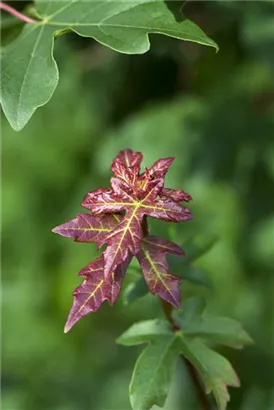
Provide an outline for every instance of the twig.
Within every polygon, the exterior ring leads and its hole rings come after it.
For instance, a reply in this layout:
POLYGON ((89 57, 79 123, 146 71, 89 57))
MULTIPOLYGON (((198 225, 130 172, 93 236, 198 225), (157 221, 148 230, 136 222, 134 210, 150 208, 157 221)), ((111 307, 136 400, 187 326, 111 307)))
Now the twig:
POLYGON ((188 371, 188 373, 191 378, 197 394, 198 399, 203 410, 210 410, 210 405, 204 391, 202 387, 195 368, 194 367, 189 361, 182 356, 181 357, 182 359, 185 364, 188 371))
POLYGON ((5 11, 17 18, 24 22, 29 23, 37 23, 38 21, 28 17, 24 15, 12 7, 5 3, 1 1, 0 2, 0 9, 4 10, 5 11))
MULTIPOLYGON (((202 410, 211 410, 210 405, 207 398, 205 393, 202 387, 195 368, 194 367, 185 357, 181 355, 182 360, 184 363, 188 371, 188 373, 192 381, 194 387, 196 391, 198 399, 200 403, 201 407, 202 410)), ((180 330, 180 326, 176 323, 175 322, 172 317, 172 309, 173 309, 171 305, 165 301, 161 299, 163 310, 165 315, 167 319, 171 325, 174 332, 178 331, 180 330)))

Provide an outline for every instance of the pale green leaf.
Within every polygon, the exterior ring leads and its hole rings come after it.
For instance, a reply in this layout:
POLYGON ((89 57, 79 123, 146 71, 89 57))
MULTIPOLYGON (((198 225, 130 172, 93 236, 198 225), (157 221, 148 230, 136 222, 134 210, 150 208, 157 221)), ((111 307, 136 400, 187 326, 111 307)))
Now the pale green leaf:
POLYGON ((181 335, 180 341, 182 354, 189 360, 199 373, 205 385, 206 393, 214 392, 213 393, 218 406, 218 410, 225 410, 230 397, 227 388, 227 386, 239 387, 240 383, 236 374, 230 363, 224 357, 207 347, 207 346, 197 339, 188 338, 181 335))
POLYGON ((18 131, 25 126, 36 109, 45 104, 51 97, 58 83, 58 69, 52 53, 54 38, 69 31, 73 31, 78 34, 85 37, 92 37, 100 43, 122 53, 133 54, 139 54, 147 52, 150 46, 148 34, 152 33, 165 35, 179 39, 194 42, 213 47, 218 50, 216 43, 212 40, 194 23, 182 16, 178 21, 163 0, 113 1, 104 0, 98 1, 40 1, 35 2, 37 13, 41 19, 39 23, 26 25, 17 39, 3 50, 2 57, 1 101, 3 110, 13 128, 18 131))
POLYGON ((176 335, 171 335, 169 336, 160 336, 142 352, 137 361, 134 369, 129 389, 130 395, 130 400, 133 410, 148 410, 154 405, 163 406, 165 402, 170 386, 174 374, 176 361, 178 357, 178 348, 176 335))

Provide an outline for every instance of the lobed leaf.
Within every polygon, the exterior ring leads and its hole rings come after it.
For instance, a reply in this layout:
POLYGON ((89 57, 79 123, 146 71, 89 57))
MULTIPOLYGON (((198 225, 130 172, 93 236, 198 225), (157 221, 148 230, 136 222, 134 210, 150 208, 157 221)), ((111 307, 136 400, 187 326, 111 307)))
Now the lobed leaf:
POLYGON ((111 166, 111 170, 114 174, 115 176, 120 177, 121 177, 121 171, 125 169, 128 169, 134 167, 138 174, 140 170, 140 165, 143 158, 143 155, 139 152, 134 152, 134 151, 130 149, 126 149, 119 152, 115 159, 113 161, 111 166), (122 164, 123 168, 121 166, 122 164))
POLYGON ((193 365, 198 371, 205 385, 206 393, 213 392, 215 398, 218 406, 218 410, 225 410, 230 397, 227 388, 228 386, 239 387, 240 383, 237 375, 228 360, 208 347, 197 339, 188 338, 181 335, 180 342, 181 352, 193 365))
POLYGON ((176 314, 176 317, 179 322, 184 335, 201 338, 205 340, 235 348, 241 348, 246 345, 252 344, 253 342, 251 338, 238 321, 227 317, 218 317, 204 316, 203 311, 205 306, 203 301, 201 299, 192 297, 186 300, 184 304, 184 309, 176 314))
POLYGON ((194 23, 184 17, 177 21, 167 6, 164 1, 146 0, 125 1, 121 0, 110 1, 106 0, 94 1, 89 2, 84 0, 55 1, 35 0, 37 14, 42 19, 37 24, 26 24, 20 35, 15 41, 4 48, 2 55, 1 101, 3 110, 11 125, 16 130, 21 130, 29 120, 37 108, 42 106, 49 101, 58 83, 59 77, 57 65, 53 56, 54 38, 71 30, 81 36, 92 38, 116 51, 128 54, 141 54, 149 50, 150 46, 148 34, 152 33, 164 35, 213 47, 218 50, 216 43, 212 40, 194 23))
POLYGON ((126 214, 122 222, 107 236, 106 240, 108 245, 104 253, 105 269, 105 275, 107 276, 112 270, 126 259, 129 254, 135 255, 139 252, 141 244, 142 236, 143 236, 141 223, 142 221, 142 215, 139 214, 138 209, 132 207, 126 214))
POLYGON ((101 217, 88 214, 84 213, 81 213, 76 216, 76 218, 54 228, 52 231, 53 232, 65 237, 69 237, 73 238, 76 242, 94 242, 98 244, 99 248, 105 241, 106 236, 117 226, 122 217, 119 215, 105 215, 101 217))
MULTIPOLYGON (((110 188, 99 188, 86 194, 81 206, 90 210, 92 214, 81 213, 71 220, 53 229, 54 232, 66 237, 70 237, 79 242, 96 242, 99 248, 106 243, 106 248, 102 255, 80 272, 80 276, 85 276, 85 281, 74 291, 74 303, 65 329, 69 329, 76 321, 89 312, 96 311, 105 299, 111 304, 114 303, 118 295, 123 277, 129 263, 134 255, 138 259, 145 280, 152 295, 157 294, 175 307, 180 307, 180 295, 178 287, 179 278, 174 276, 170 273, 166 257, 167 253, 178 255, 182 255, 183 251, 179 246, 171 242, 148 234, 147 216, 176 222, 191 219, 192 215, 189 210, 170 198, 159 199, 164 188, 164 177, 174 159, 173 157, 161 158, 142 174, 139 173, 142 157, 141 153, 128 149, 120 152, 113 162, 111 168, 114 174, 110 188)), ((181 196, 176 192, 176 200, 181 196)))
POLYGON ((165 320, 155 319, 157 320, 148 320, 139 322, 134 324, 125 332, 117 339, 117 343, 126 346, 131 346, 135 345, 149 342, 155 339, 156 341, 159 337, 166 336, 170 336, 169 337, 173 336, 171 328, 168 322, 165 320))
POLYGON ((161 198, 167 198, 172 200, 176 202, 188 202, 193 199, 192 198, 189 194, 181 190, 176 190, 167 188, 163 188, 160 195, 161 198))
POLYGON ((241 348, 245 345, 251 344, 253 342, 251 338, 239 322, 233 319, 225 317, 203 317, 198 320, 194 321, 187 326, 184 330, 184 334, 187 335, 196 336, 211 341, 231 347, 237 348, 241 348))
POLYGON ((165 201, 157 200, 156 198, 162 188, 162 180, 152 180, 147 188, 145 192, 146 196, 141 201, 130 195, 120 184, 118 193, 107 190, 100 189, 96 191, 88 193, 83 201, 82 205, 96 214, 101 214, 107 212, 117 212, 125 210, 126 214, 124 218, 116 228, 105 238, 108 245, 104 254, 105 260, 105 277, 118 266, 118 264, 123 262, 129 254, 137 255, 141 247, 141 241, 144 235, 142 228, 143 219, 145 215, 149 215, 159 219, 174 221, 186 220, 192 217, 190 211, 173 201, 165 201))
POLYGON ((164 320, 148 320, 134 324, 123 334, 118 338, 117 343, 127 346, 137 345, 143 343, 149 343, 149 346, 145 348, 137 360, 134 369, 129 389, 130 395, 130 400, 133 410, 148 410, 154 405, 163 406, 165 402, 173 375, 178 354, 177 335, 173 333, 168 322, 164 320))
POLYGON ((167 320, 149 320, 140 322, 133 325, 118 338, 117 342, 125 346, 130 346, 149 343, 137 360, 130 385, 130 399, 133 410, 137 409, 148 410, 154 405, 163 406, 167 395, 177 356, 181 355, 192 364, 199 374, 204 383, 206 393, 213 393, 219 410, 225 410, 230 397, 228 391, 228 386, 239 387, 240 383, 236 374, 228 360, 208 347, 200 338, 205 338, 209 334, 208 340, 213 340, 223 342, 224 326, 240 329, 235 339, 229 339, 231 343, 224 343, 234 347, 239 347, 239 343, 244 344, 251 341, 237 322, 231 319, 223 318, 212 319, 214 326, 207 322, 199 331, 193 330, 204 309, 204 302, 197 298, 188 298, 184 304, 184 308, 176 318, 176 325, 180 324, 180 330, 175 331, 167 320), (219 324, 221 329, 217 330, 216 324, 219 324), (178 324, 177 319, 181 319, 178 324))
POLYGON ((182 255, 183 253, 179 247, 171 242, 151 236, 149 236, 142 241, 141 249, 137 256, 139 262, 145 279, 149 289, 152 294, 158 294, 163 299, 179 309, 180 305, 180 293, 178 287, 178 283, 181 279, 170 274, 166 258, 166 252, 182 255))
POLYGON ((173 335, 166 337, 160 337, 145 348, 137 360, 134 369, 129 389, 130 400, 133 410, 148 410, 154 405, 162 407, 165 403, 172 379, 174 374, 176 362, 178 357, 177 339, 175 335, 173 335))
POLYGON ((107 189, 99 188, 99 189, 87 193, 81 205, 85 208, 92 211, 95 215, 101 215, 105 213, 114 213, 123 211, 128 204, 125 199, 119 196, 115 195, 112 189, 107 189))
POLYGON ((65 333, 67 333, 76 322, 89 313, 97 311, 101 305, 106 299, 111 306, 116 300, 119 294, 122 281, 126 270, 130 260, 128 259, 106 278, 104 276, 104 263, 103 256, 101 255, 82 270, 78 275, 86 278, 81 285, 76 288, 73 294, 74 298, 73 304, 67 321, 65 327, 65 333))
POLYGON ((159 159, 147 170, 150 177, 155 178, 155 179, 162 178, 165 176, 175 159, 175 157, 170 157, 168 158, 161 158, 159 159))

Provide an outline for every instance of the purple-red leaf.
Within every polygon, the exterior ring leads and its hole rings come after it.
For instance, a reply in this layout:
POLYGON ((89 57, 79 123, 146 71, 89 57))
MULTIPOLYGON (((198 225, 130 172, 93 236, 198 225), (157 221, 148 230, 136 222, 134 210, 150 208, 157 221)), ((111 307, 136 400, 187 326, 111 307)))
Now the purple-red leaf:
POLYGON ((108 245, 104 253, 105 267, 105 278, 121 263, 128 257, 129 252, 136 254, 139 250, 142 237, 142 231, 141 227, 142 217, 138 212, 139 210, 136 200, 123 191, 124 195, 125 196, 114 194, 109 198, 109 202, 105 202, 105 198, 95 198, 95 202, 91 200, 88 205, 91 210, 95 213, 109 212, 112 209, 126 210, 126 213, 123 219, 119 224, 105 239, 108 245))
POLYGON ((150 176, 154 178, 162 178, 165 176, 175 159, 174 157, 170 157, 166 158, 161 158, 156 161, 148 170, 150 176))
POLYGON ((160 195, 161 198, 166 198, 174 200, 176 202, 188 202, 193 199, 192 198, 189 194, 181 190, 176 190, 167 188, 163 188, 160 195))
POLYGON ((181 256, 185 254, 181 247, 174 243, 170 241, 151 235, 147 235, 144 240, 143 239, 142 245, 149 246, 153 251, 153 249, 158 252, 168 253, 175 254, 181 256))
POLYGON ((159 219, 175 222, 179 222, 184 220, 188 220, 192 219, 192 215, 188 208, 184 207, 172 200, 157 200, 152 203, 146 203, 146 215, 159 219))
POLYGON ((67 321, 65 327, 65 333, 67 333, 75 323, 88 313, 97 311, 103 302, 107 300, 111 306, 113 305, 119 294, 123 278, 131 258, 128 258, 124 263, 117 267, 115 271, 110 274, 108 278, 104 278, 104 263, 103 254, 81 270, 78 276, 83 276, 85 279, 80 286, 76 288, 73 294, 74 298, 73 304, 67 321))
POLYGON ((181 279, 172 275, 169 270, 166 258, 166 253, 171 253, 179 255, 183 255, 183 251, 175 244, 169 241, 151 236, 147 236, 142 242, 141 250, 137 255, 144 277, 150 291, 153 295, 158 294, 163 299, 177 308, 180 308, 180 293, 178 288, 178 284, 181 280, 181 279))
POLYGON ((74 324, 84 316, 90 312, 95 312, 108 297, 108 295, 104 286, 104 273, 103 258, 104 257, 100 256, 83 269, 79 274, 79 276, 84 276, 85 279, 81 285, 76 288, 73 294, 74 298, 73 304, 67 321, 64 330, 66 334, 74 324))
POLYGON ((123 279, 129 264, 132 259, 132 255, 128 255, 128 256, 124 262, 117 267, 114 273, 112 272, 110 276, 107 278, 106 282, 109 283, 108 301, 111 306, 114 304, 117 299, 119 295, 122 282, 123 279))
POLYGON ((95 191, 90 191, 92 192, 87 193, 81 205, 85 208, 91 210, 94 214, 115 213, 124 210, 127 205, 124 201, 122 201, 120 197, 114 194, 112 190, 109 189, 102 192, 95 193, 95 191))
MULTIPOLYGON (((151 184, 151 187, 145 198, 140 201, 133 198, 125 192, 121 191, 124 195, 121 199, 121 203, 126 204, 126 214, 124 218, 116 228, 107 236, 106 241, 108 245, 106 251, 104 252, 105 268, 105 276, 107 277, 111 271, 115 269, 117 265, 123 262, 131 252, 131 254, 135 255, 140 251, 141 241, 146 232, 143 232, 143 217, 150 212, 149 211, 160 189, 160 183, 156 180, 154 184, 151 184)), ((115 201, 119 201, 118 196, 115 201)))
POLYGON ((65 328, 67 332, 74 323, 87 313, 96 311, 105 299, 112 305, 118 296, 122 280, 128 265, 133 256, 137 257, 151 293, 158 294, 164 299, 176 307, 180 307, 180 297, 178 286, 180 279, 172 275, 169 271, 165 253, 183 255, 182 251, 177 245, 163 239, 148 235, 148 225, 147 216, 167 221, 176 222, 192 219, 192 215, 188 208, 183 207, 179 202, 187 202, 192 199, 190 195, 179 189, 175 190, 164 187, 164 178, 174 159, 173 157, 161 158, 140 175, 140 169, 142 158, 142 153, 127 149, 120 152, 112 163, 111 168, 113 175, 110 188, 100 188, 87 193, 81 205, 92 213, 91 214, 81 213, 75 218, 53 229, 54 232, 66 237, 70 237, 79 242, 96 242, 98 246, 107 245, 103 254, 80 272, 80 276, 85 276, 85 281, 74 291, 74 302, 65 328))
POLYGON ((69 221, 59 226, 55 227, 52 231, 62 236, 67 237, 72 237, 75 241, 80 242, 94 242, 98 244, 99 248, 105 241, 106 236, 116 227, 120 220, 121 220, 122 216, 118 215, 112 215, 96 216, 84 213, 79 213, 81 214, 77 214, 76 218, 69 221))
POLYGON ((115 170, 115 165, 113 164, 116 164, 117 160, 127 168, 135 167, 139 167, 138 173, 140 169, 140 166, 143 156, 140 152, 135 152, 130 149, 125 149, 127 150, 120 151, 117 156, 114 160, 112 164, 111 169, 113 172, 113 166, 115 170))

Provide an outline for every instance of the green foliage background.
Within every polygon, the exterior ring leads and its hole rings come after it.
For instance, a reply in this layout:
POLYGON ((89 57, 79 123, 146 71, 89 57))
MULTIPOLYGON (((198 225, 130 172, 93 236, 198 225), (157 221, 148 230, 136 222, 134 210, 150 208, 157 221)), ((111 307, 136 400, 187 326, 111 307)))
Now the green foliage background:
MULTIPOLYGON (((120 296, 119 301, 112 309, 105 304, 98 313, 87 316, 67 335, 63 335, 63 328, 72 300, 72 291, 80 282, 77 274, 96 254, 95 246, 75 243, 52 234, 52 227, 72 218, 81 209, 79 204, 87 191, 108 185, 110 161, 120 149, 130 147, 144 152, 146 166, 161 156, 177 156, 168 178, 168 185, 189 191, 194 199, 191 205, 195 220, 175 227, 175 234, 182 243, 194 234, 203 242, 212 235, 218 236, 218 243, 195 264, 205 272, 209 287, 195 286, 186 280, 182 287, 182 296, 198 292, 207 298, 210 313, 238 318, 257 343, 241 351, 221 350, 231 361, 242 381, 242 389, 231 389, 231 410, 269 410, 274 408, 273 378, 274 374, 273 335, 274 198, 273 191, 274 169, 274 8, 272 2, 195 2, 184 7, 186 14, 197 22, 221 46, 218 55, 208 48, 159 36, 151 36, 152 48, 149 53, 139 56, 120 55, 89 40, 70 35, 57 39, 55 53, 60 69, 61 81, 50 103, 38 111, 21 133, 13 132, 6 120, 2 120, 2 383, 3 392, 2 409, 7 410, 129 410, 128 389, 132 368, 140 349, 120 347, 114 341, 133 321, 161 316, 159 300, 151 295, 125 307, 120 296)), ((198 406, 185 370, 178 366, 171 391, 165 410, 194 409, 198 406)), ((155 231, 167 236, 170 232, 169 224, 154 224, 155 231)))

